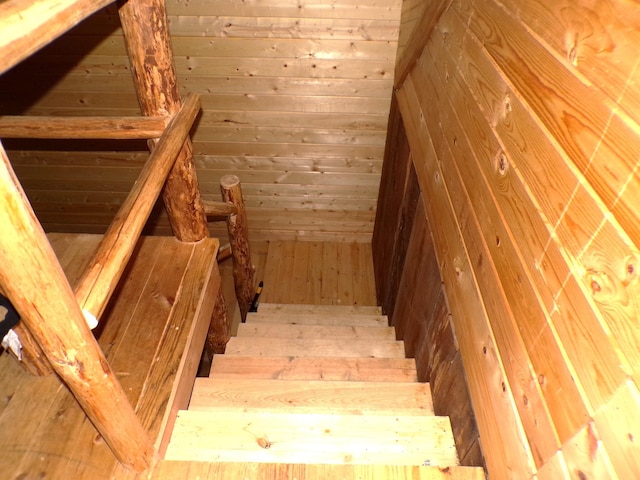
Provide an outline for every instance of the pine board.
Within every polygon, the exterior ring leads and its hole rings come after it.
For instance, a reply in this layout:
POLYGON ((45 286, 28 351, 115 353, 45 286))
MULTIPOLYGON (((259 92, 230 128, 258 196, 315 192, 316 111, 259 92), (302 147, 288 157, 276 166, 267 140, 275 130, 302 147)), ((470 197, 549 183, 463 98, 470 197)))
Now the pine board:
POLYGON ((210 376, 219 379, 268 379, 291 380, 332 380, 351 381, 408 382, 417 380, 415 362, 411 359, 369 358, 295 357, 287 356, 245 356, 217 355, 213 360, 210 376))
POLYGON ((276 323, 261 323, 253 321, 240 325, 237 336, 242 337, 262 337, 281 338, 300 339, 329 338, 334 337, 343 338, 379 340, 396 340, 394 328, 373 326, 372 327, 352 326, 302 325, 298 324, 276 323))
POLYGON ((248 461, 272 463, 327 463, 331 464, 354 463, 449 466, 457 465, 457 460, 448 419, 439 417, 391 416, 352 416, 309 414, 230 413, 215 415, 210 412, 194 411, 182 411, 179 415, 165 460, 213 461, 248 461))
POLYGON ((419 466, 357 465, 314 465, 292 464, 238 463, 227 462, 219 463, 165 461, 159 463, 153 473, 152 480, 173 480, 177 478, 198 478, 202 480, 216 480, 225 478, 250 478, 258 480, 270 480, 274 479, 289 480, 384 480, 388 479, 399 480, 485 480, 484 472, 481 468, 457 467, 448 467, 444 468, 419 466))
POLYGON ((299 313, 272 313, 269 311, 263 313, 260 308, 255 314, 250 314, 247 319, 247 324, 256 323, 287 323, 297 325, 352 326, 386 327, 388 324, 387 317, 377 314, 371 315, 354 313, 356 314, 341 313, 333 315, 327 314, 299 313))
POLYGON ((215 374, 210 378, 198 378, 195 383, 189 406, 189 411, 215 411, 222 415, 231 412, 313 413, 368 415, 434 415, 429 384, 421 383, 334 381, 329 380, 313 381, 306 380, 238 379, 220 379, 215 374))
POLYGON ((227 345, 225 355, 241 355, 278 356, 282 355, 316 357, 331 356, 354 357, 376 357, 405 358, 403 342, 390 341, 373 343, 368 340, 322 339, 305 340, 268 338, 251 338, 233 337, 227 345))

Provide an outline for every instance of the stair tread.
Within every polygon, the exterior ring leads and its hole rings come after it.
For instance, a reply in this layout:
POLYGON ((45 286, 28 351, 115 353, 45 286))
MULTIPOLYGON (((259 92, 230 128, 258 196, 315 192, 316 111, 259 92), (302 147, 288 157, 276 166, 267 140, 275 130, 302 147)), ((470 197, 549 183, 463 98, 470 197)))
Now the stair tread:
POLYGON ((210 376, 216 378, 257 379, 261 378, 287 380, 319 380, 364 381, 407 382, 418 381, 414 359, 398 358, 356 358, 271 356, 251 356, 217 355, 213 359, 210 376))
POLYGON ((288 323, 302 325, 316 325, 339 326, 378 326, 385 327, 389 326, 387 317, 379 314, 338 314, 296 313, 260 312, 256 313, 249 313, 246 320, 247 324, 258 323, 288 323))
POLYGON ((297 356, 371 357, 405 358, 405 354, 403 341, 379 341, 373 342, 369 340, 336 338, 328 339, 286 339, 266 337, 232 337, 226 346, 225 355, 261 355, 278 356, 282 355, 297 356))
POLYGON ((381 326, 337 326, 315 325, 304 325, 281 323, 245 323, 238 326, 237 336, 242 337, 296 338, 300 339, 338 337, 357 338, 364 338, 372 340, 396 340, 394 327, 381 326))
POLYGON ((275 463, 378 464, 450 466, 457 465, 457 456, 448 417, 424 416, 344 415, 320 414, 283 414, 256 412, 235 412, 179 411, 172 437, 165 456, 167 460, 255 462, 275 463))
POLYGON ((197 378, 188 410, 238 409, 259 409, 263 411, 272 411, 296 413, 321 413, 397 415, 433 415, 433 406, 429 384, 424 383, 347 382, 339 381, 286 381, 266 379, 235 380, 227 380, 212 378, 197 378))
POLYGON ((296 313, 297 314, 303 313, 316 314, 333 315, 337 314, 342 315, 358 314, 373 315, 379 315, 383 312, 379 306, 347 305, 326 305, 304 304, 288 304, 266 303, 259 303, 258 312, 296 313))
POLYGON ((198 478, 202 480, 235 479, 242 479, 247 478, 264 480, 268 479, 289 480, 350 480, 373 479, 406 480, 485 480, 483 468, 473 467, 454 466, 445 468, 424 466, 369 465, 314 465, 275 463, 193 462, 163 460, 158 463, 153 476, 153 480, 173 480, 179 478, 198 478))

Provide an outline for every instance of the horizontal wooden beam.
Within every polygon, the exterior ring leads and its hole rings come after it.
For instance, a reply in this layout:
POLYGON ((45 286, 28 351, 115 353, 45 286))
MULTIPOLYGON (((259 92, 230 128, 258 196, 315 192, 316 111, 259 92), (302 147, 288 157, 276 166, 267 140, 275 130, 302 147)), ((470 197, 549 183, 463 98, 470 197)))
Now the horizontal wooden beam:
POLYGON ((113 2, 113 0, 6 0, 0 3, 0 50, 0 75, 55 39, 97 11, 113 2))
POLYGON ((160 117, 96 117, 92 116, 82 117, 40 116, 0 116, 0 138, 32 138, 55 139, 151 139, 160 137, 172 117, 160 117))
POLYGON ((433 0, 424 3, 424 7, 422 15, 413 30, 410 36, 406 47, 402 53, 396 64, 394 79, 394 85, 396 89, 401 86, 409 73, 420 56, 431 35, 432 31, 438 22, 443 13, 448 9, 453 0, 433 0))
POLYGON ((125 268, 143 228, 163 186, 169 172, 173 166, 200 109, 200 101, 198 95, 190 94, 186 99, 181 109, 172 120, 149 157, 130 193, 119 210, 88 265, 76 289, 76 296, 82 308, 99 319, 125 268))
POLYGON ((51 366, 69 388, 85 412, 120 462, 140 472, 149 466, 153 457, 153 446, 95 339, 88 327, 61 266, 17 179, 4 150, 0 144, 0 223, 3 227, 3 233, 0 237, 0 254, 3 260, 0 270, 0 285, 19 313, 24 324, 35 338, 51 366))
POLYGON ((236 206, 228 202, 203 201, 204 209, 207 216, 221 217, 225 217, 236 214, 237 210, 236 206))

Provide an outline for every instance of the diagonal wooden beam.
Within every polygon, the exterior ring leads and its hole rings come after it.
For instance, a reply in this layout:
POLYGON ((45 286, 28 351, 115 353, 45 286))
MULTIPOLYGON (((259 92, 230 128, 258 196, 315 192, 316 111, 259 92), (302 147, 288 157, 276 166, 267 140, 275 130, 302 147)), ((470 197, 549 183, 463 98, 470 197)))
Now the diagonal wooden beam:
POLYGON ((396 63, 394 83, 395 89, 400 88, 409 73, 425 47, 433 30, 443 13, 448 9, 453 0, 428 0, 425 3, 422 15, 411 34, 407 44, 401 56, 396 63))
POLYGON ((58 37, 103 7, 113 2, 113 0, 5 0, 0 2, 0 75, 58 37))
POLYGON ((198 95, 190 94, 185 100, 183 107, 170 123, 146 162, 133 188, 125 200, 88 264, 80 282, 76 288, 76 297, 81 307, 97 318, 100 317, 123 272, 150 213, 158 197, 167 176, 173 166, 192 125, 200 109, 200 101, 198 95))
MULTIPOLYGON (((152 116, 174 114, 179 110, 181 102, 177 82, 168 27, 164 0, 119 0, 119 13, 131 64, 134 82, 143 115, 152 116)), ((192 153, 191 142, 188 138, 167 180, 162 195, 174 235, 181 241, 197 241, 208 236, 207 220, 201 198, 192 153)))
POLYGON ((32 138, 55 139, 145 139, 160 138, 171 117, 95 117, 29 116, 0 116, 0 138, 32 138))

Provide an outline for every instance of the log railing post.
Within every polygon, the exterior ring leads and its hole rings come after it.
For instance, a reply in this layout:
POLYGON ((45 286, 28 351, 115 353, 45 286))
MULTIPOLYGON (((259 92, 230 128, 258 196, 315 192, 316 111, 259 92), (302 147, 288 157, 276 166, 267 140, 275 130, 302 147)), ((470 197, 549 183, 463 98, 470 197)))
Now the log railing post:
POLYGON ((230 320, 228 316, 228 311, 222 289, 220 288, 216 301, 205 345, 206 351, 211 359, 214 354, 225 354, 226 345, 231 337, 231 329, 230 320))
POLYGON ((225 175, 220 181, 223 201, 234 205, 238 213, 227 216, 227 226, 233 261, 233 272, 235 291, 243 323, 244 322, 255 292, 254 283, 254 268, 251 263, 248 235, 247 218, 239 178, 234 175, 225 175))
POLYGON ((38 342, 51 366, 67 385, 118 460, 126 466, 138 471, 148 468, 154 454, 153 446, 91 332, 72 290, 48 240, 15 176, 5 152, 0 143, 0 203, 4 206, 0 211, 0 225, 4 226, 0 240, 0 254, 3 263, 0 272, 0 285, 20 315, 23 322, 38 342))
MULTIPOLYGON (((146 116, 173 115, 180 109, 181 103, 173 59, 164 0, 120 0, 118 4, 120 17, 129 55, 135 85, 142 113, 146 116)), ((187 139, 167 179, 162 196, 174 234, 178 240, 189 242, 198 241, 208 236, 207 222, 200 194, 192 153, 191 141, 187 139)), ((156 144, 150 141, 150 147, 156 144)))

